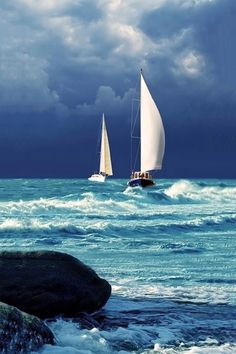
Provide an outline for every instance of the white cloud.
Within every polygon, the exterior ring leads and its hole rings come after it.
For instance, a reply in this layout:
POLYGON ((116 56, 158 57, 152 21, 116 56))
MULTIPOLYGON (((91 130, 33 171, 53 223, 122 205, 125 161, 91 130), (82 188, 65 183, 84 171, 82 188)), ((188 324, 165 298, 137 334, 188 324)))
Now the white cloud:
POLYGON ((140 1, 134 0, 98 0, 98 4, 103 8, 104 8, 106 13, 109 18, 116 22, 123 23, 129 23, 133 25, 137 24, 141 16, 146 12, 151 12, 155 10, 159 9, 165 6, 170 6, 176 5, 179 7, 192 7, 201 5, 207 3, 212 3, 219 0, 147 0, 143 1, 139 0, 140 1))
MULTIPOLYGON (((173 37, 160 38, 155 40, 146 35, 139 27, 139 22, 144 13, 152 11, 172 3, 179 4, 195 4, 205 0, 147 0, 138 4, 136 0, 129 0, 125 1, 117 0, 98 0, 97 5, 102 10, 102 16, 95 21, 85 22, 79 16, 75 16, 69 11, 73 6, 83 4, 82 0, 15 0, 17 5, 18 4, 32 10, 37 22, 41 27, 40 29, 44 36, 49 36, 58 38, 68 51, 67 55, 72 57, 74 61, 81 65, 86 63, 104 67, 104 64, 110 67, 118 65, 120 68, 127 65, 127 60, 133 61, 133 67, 145 66, 146 60, 149 56, 172 57, 174 49, 184 41, 186 37, 186 30, 181 29, 180 33, 175 33, 173 37)), ((88 4, 86 11, 92 11, 91 4, 88 4)))
POLYGON ((112 85, 118 76, 130 78, 129 74, 142 67, 148 71, 149 64, 159 62, 163 65, 166 76, 181 75, 185 77, 201 77, 202 72, 207 70, 206 61, 199 48, 194 48, 194 31, 190 23, 186 24, 182 17, 175 22, 179 23, 170 34, 165 30, 152 36, 148 31, 144 32, 141 22, 144 14, 150 14, 165 6, 167 13, 173 3, 178 7, 199 6, 216 0, 148 0, 144 1, 130 0, 99 0, 93 3, 89 1, 87 6, 86 0, 12 0, 11 5, 4 5, 5 13, 1 16, 0 25, 1 49, 3 60, 1 68, 2 82, 0 86, 0 100, 4 106, 10 105, 12 100, 19 106, 25 100, 25 107, 43 110, 55 105, 61 104, 63 92, 76 92, 76 85, 69 87, 75 74, 79 86, 80 74, 86 70, 88 83, 87 89, 93 91, 92 97, 101 83, 99 79, 105 77, 104 81, 106 85, 112 85), (93 11, 99 14, 86 20, 86 14, 91 15, 93 11))
POLYGON ((157 45, 153 42, 145 35, 141 31, 136 28, 129 25, 122 24, 118 23, 115 23, 110 25, 113 36, 117 40, 116 44, 116 48, 114 50, 114 54, 119 54, 132 57, 133 56, 140 55, 141 57, 148 53, 152 52, 157 50, 157 45))
POLYGON ((189 77, 196 77, 201 76, 203 72, 205 67, 205 61, 202 55, 197 52, 193 50, 188 50, 190 51, 185 51, 175 60, 175 64, 174 73, 178 75, 181 75, 189 77))
POLYGON ((128 104, 130 105, 131 99, 135 92, 131 89, 126 92, 122 97, 116 94, 112 88, 108 86, 100 86, 97 91, 96 97, 94 102, 90 104, 84 104, 76 106, 76 113, 80 116, 85 116, 96 115, 101 114, 105 110, 109 113, 116 112, 116 114, 126 109, 128 104))

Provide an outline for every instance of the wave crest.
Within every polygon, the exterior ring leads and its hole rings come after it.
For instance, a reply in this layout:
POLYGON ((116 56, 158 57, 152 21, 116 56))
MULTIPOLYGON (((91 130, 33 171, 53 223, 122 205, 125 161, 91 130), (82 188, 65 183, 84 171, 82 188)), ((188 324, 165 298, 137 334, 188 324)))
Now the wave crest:
POLYGON ((191 201, 219 201, 232 202, 236 200, 236 186, 232 185, 233 186, 222 184, 222 183, 211 185, 210 183, 207 185, 200 183, 194 182, 187 180, 179 180, 165 190, 164 193, 169 197, 173 199, 183 199, 191 201))

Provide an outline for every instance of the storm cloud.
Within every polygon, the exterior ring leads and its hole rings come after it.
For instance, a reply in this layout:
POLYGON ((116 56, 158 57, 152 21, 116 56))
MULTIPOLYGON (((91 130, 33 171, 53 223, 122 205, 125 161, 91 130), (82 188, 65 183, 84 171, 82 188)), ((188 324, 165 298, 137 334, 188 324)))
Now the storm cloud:
POLYGON ((0 4, 0 151, 1 177, 86 177, 95 169, 97 137, 102 113, 106 114, 114 167, 115 177, 129 177, 130 118, 132 97, 137 97, 138 77, 141 68, 162 114, 166 133, 166 152, 161 177, 236 177, 235 159, 236 141, 236 49, 234 37, 235 29, 236 2, 232 0, 149 0, 145 1, 123 0, 11 0, 0 4))

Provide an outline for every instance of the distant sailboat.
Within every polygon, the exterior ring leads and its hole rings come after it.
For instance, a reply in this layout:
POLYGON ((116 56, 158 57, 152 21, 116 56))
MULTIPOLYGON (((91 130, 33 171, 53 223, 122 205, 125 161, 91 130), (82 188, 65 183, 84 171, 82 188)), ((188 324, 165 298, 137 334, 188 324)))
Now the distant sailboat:
POLYGON ((101 182, 105 182, 106 177, 109 176, 113 175, 112 167, 110 150, 107 132, 104 113, 102 119, 102 126, 101 143, 100 156, 100 160, 99 173, 96 173, 87 179, 91 181, 101 182))
POLYGON ((165 134, 163 125, 160 113, 150 93, 141 71, 140 78, 140 171, 132 171, 131 178, 127 185, 132 187, 139 186, 144 187, 151 186, 155 184, 149 171, 156 170, 160 170, 162 167, 162 162, 164 154, 165 146, 165 134))

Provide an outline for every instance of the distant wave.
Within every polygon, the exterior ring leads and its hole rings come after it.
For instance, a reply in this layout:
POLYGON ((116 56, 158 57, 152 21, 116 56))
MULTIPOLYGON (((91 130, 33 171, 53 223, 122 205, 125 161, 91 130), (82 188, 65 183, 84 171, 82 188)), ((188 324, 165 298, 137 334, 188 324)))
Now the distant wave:
POLYGON ((108 227, 109 229, 109 222, 95 222, 92 227, 89 225, 80 226, 76 226, 72 223, 67 221, 52 220, 43 222, 43 221, 36 219, 24 219, 26 220, 12 218, 14 219, 7 219, 0 224, 0 230, 15 230, 19 229, 38 230, 45 230, 47 231, 52 230, 52 231, 56 230, 60 232, 64 232, 70 234, 82 234, 80 235, 91 233, 96 231, 102 230, 108 227))
POLYGON ((236 214, 214 215, 199 216, 193 215, 179 220, 167 215, 152 213, 149 217, 151 220, 140 215, 119 215, 109 220, 105 218, 94 215, 91 218, 87 216, 82 222, 75 214, 59 216, 55 215, 50 218, 43 218, 41 214, 28 216, 26 215, 16 215, 10 218, 4 218, 0 223, 0 231, 31 230, 40 230, 46 233, 57 232, 60 234, 77 235, 87 235, 97 233, 109 236, 115 235, 122 236, 122 230, 126 234, 149 234, 155 232, 188 232, 201 230, 205 232, 214 230, 214 227, 221 227, 234 228, 236 223, 236 214))
POLYGON ((2 216, 9 216, 9 212, 13 214, 17 213, 33 215, 42 212, 63 212, 67 211, 89 215, 94 214, 107 215, 116 213, 119 215, 132 214, 141 214, 144 209, 146 215, 150 215, 160 211, 160 206, 166 206, 174 204, 199 203, 217 202, 236 203, 236 186, 203 185, 187 180, 180 180, 167 187, 160 186, 160 188, 146 189, 128 187, 123 191, 97 193, 93 192, 83 192, 79 197, 75 194, 69 194, 64 196, 51 198, 40 198, 31 200, 3 201, 0 202, 0 211, 2 216))
POLYGON ((104 188, 99 192, 87 192, 83 190, 81 194, 75 193, 66 194, 59 197, 41 198, 29 200, 7 201, 0 201, 0 232, 19 230, 40 230, 46 234, 57 233, 64 236, 67 234, 72 236, 96 234, 108 236, 120 237, 124 235, 143 235, 164 233, 210 231, 219 229, 225 231, 233 229, 236 223, 236 213, 232 207, 236 201, 236 186, 229 183, 220 183, 204 181, 195 182, 187 180, 181 180, 173 182, 166 180, 157 188, 144 189, 127 187, 124 191, 119 184, 113 192, 104 188))
POLYGON ((2 215, 9 215, 9 210, 11 213, 15 213, 19 212, 24 214, 25 213, 32 215, 41 211, 44 212, 44 211, 48 212, 59 211, 64 212, 67 210, 71 212, 79 212, 85 214, 96 213, 100 212, 108 214, 115 210, 118 212, 131 212, 136 209, 135 203, 131 199, 131 201, 126 200, 118 201, 110 197, 108 198, 98 198, 92 192, 82 193, 82 194, 80 199, 73 200, 69 200, 58 198, 41 198, 34 200, 23 201, 23 200, 18 201, 0 202, 0 210, 2 215))
POLYGON ((207 279, 202 280, 198 281, 201 283, 218 284, 223 284, 236 285, 236 278, 234 279, 230 279, 214 278, 215 277, 207 279))
POLYGON ((200 253, 204 251, 204 249, 203 247, 199 247, 189 244, 171 243, 166 243, 162 245, 161 244, 161 248, 166 249, 168 249, 175 253, 200 253))
POLYGON ((220 183, 217 185, 212 185, 201 182, 197 183, 187 180, 179 180, 165 190, 166 195, 173 199, 182 199, 196 201, 203 201, 207 202, 212 201, 220 201, 231 202, 236 201, 236 186, 232 186, 220 183))

